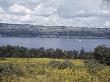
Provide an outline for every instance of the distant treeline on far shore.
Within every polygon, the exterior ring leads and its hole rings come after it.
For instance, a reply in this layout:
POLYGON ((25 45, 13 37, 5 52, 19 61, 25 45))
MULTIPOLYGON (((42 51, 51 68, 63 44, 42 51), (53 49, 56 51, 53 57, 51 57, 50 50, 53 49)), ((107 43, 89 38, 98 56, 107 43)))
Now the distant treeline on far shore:
POLYGON ((6 46, 1 46, 0 49, 0 57, 3 58, 51 58, 66 59, 95 59, 99 61, 100 63, 104 63, 108 65, 110 65, 110 48, 107 47, 103 45, 101 46, 97 46, 94 50, 93 52, 86 52, 83 48, 79 51, 75 50, 66 51, 61 49, 56 48, 58 49, 48 48, 50 49, 45 49, 44 47, 38 48, 32 48, 30 49, 25 47, 15 46, 8 45, 6 46))

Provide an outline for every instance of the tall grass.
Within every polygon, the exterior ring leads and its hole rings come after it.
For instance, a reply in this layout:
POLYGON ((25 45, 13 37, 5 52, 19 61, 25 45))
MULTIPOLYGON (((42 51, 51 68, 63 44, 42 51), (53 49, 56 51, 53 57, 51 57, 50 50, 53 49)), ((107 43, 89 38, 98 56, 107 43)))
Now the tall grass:
POLYGON ((104 64, 99 64, 97 61, 93 60, 68 60, 58 59, 40 58, 7 58, 5 59, 0 59, 0 82, 109 82, 110 80, 110 66, 102 65, 104 64))

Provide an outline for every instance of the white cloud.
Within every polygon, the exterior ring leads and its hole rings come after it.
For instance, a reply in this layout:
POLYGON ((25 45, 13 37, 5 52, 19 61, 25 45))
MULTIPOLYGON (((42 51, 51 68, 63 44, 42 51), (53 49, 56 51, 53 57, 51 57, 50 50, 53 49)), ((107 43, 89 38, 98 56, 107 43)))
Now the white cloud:
POLYGON ((38 15, 49 15, 53 14, 58 10, 52 7, 48 7, 42 4, 42 3, 38 5, 35 9, 35 13, 38 15))
MULTIPOLYGON (((8 22, 12 23, 16 22, 21 23, 31 23, 43 25, 58 25, 75 26, 95 26, 99 27, 102 26, 102 27, 106 25, 108 26, 110 24, 106 22, 109 21, 110 21, 110 10, 107 5, 103 2, 104 0, 83 0, 85 1, 79 0, 0 0, 1 1, 0 4, 1 5, 0 10, 0 21, 8 22), (6 10, 5 12, 3 11, 6 10), (105 21, 105 25, 104 23, 105 21)), ((109 0, 106 0, 107 1, 109 0)))
POLYGON ((11 18, 10 14, 2 13, 0 13, 0 21, 7 22, 8 22, 12 19, 11 18))
POLYGON ((11 14, 9 14, 3 13, 5 14, 0 14, 0 22, 2 20, 4 22, 13 23, 17 23, 15 22, 21 23, 31 20, 31 16, 29 15, 20 16, 11 14))
POLYGON ((27 14, 28 13, 32 13, 32 11, 28 8, 22 5, 17 4, 13 4, 15 5, 10 6, 9 10, 11 11, 9 12, 16 13, 23 13, 27 14))
POLYGON ((25 15, 23 16, 18 16, 14 19, 16 20, 20 20, 18 21, 25 22, 31 20, 31 15, 25 15))
POLYGON ((94 0, 84 0, 86 1, 78 0, 69 0, 71 1, 65 0, 61 0, 63 1, 59 8, 57 13, 61 16, 64 17, 68 18, 68 17, 72 18, 70 17, 83 16, 83 17, 90 16, 99 16, 97 15, 102 16, 105 14, 101 12, 103 11, 101 10, 106 10, 104 8, 103 1, 101 0, 96 0, 98 1, 94 0))
POLYGON ((110 21, 105 21, 105 25, 104 23, 105 26, 110 28, 110 21))
POLYGON ((2 7, 0 7, 0 13, 5 13, 5 9, 4 11, 2 7))

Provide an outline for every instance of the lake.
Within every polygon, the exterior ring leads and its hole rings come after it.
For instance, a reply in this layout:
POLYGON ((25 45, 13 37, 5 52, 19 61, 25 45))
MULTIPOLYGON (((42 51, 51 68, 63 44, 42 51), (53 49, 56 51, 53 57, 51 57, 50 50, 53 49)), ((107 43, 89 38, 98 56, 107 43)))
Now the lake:
POLYGON ((90 51, 94 50, 95 47, 99 45, 103 45, 103 44, 109 47, 110 47, 110 39, 66 39, 50 38, 39 38, 35 37, 37 38, 33 37, 0 37, 0 46, 7 45, 13 45, 26 47, 31 48, 38 48, 42 47, 47 48, 56 48, 54 49, 59 48, 65 50, 72 50, 76 49, 74 50, 79 50, 83 47, 86 51, 90 51))

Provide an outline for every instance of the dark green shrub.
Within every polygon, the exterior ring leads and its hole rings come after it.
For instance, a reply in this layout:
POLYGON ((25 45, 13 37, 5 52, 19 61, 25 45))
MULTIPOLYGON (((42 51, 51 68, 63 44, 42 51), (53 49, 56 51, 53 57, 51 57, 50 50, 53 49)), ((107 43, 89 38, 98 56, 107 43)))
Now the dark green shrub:
POLYGON ((91 59, 85 61, 85 65, 88 69, 89 72, 93 74, 96 74, 96 72, 101 70, 104 69, 105 65, 104 64, 100 64, 97 60, 91 59))
POLYGON ((4 64, 0 64, 0 75, 6 77, 4 76, 9 76, 16 75, 18 77, 23 76, 23 74, 24 74, 22 69, 18 66, 14 64, 8 63, 2 63, 4 64))
POLYGON ((107 46, 104 45, 96 47, 93 53, 95 59, 101 63, 106 63, 104 64, 110 65, 110 48, 106 47, 107 46))
POLYGON ((7 60, 5 58, 1 57, 0 56, 0 60, 7 60))
POLYGON ((50 61, 49 65, 54 68, 62 69, 69 68, 70 68, 74 65, 69 61, 65 61, 63 62, 57 61, 53 60, 55 61, 50 61))

